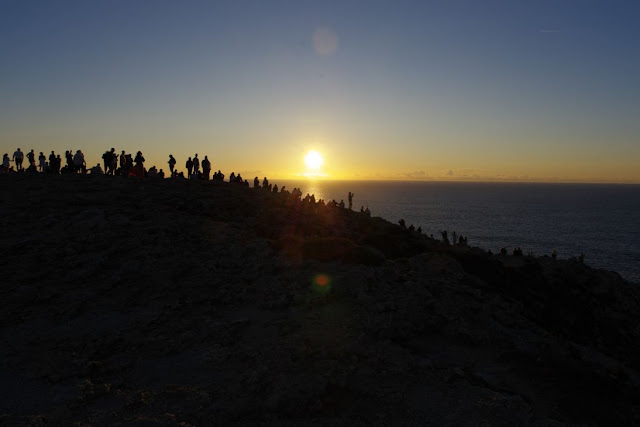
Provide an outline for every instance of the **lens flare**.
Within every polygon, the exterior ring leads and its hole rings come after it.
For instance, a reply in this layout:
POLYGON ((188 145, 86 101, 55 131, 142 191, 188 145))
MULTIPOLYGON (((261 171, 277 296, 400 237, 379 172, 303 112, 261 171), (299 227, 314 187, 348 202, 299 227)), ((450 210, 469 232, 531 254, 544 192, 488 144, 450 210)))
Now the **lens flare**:
POLYGON ((328 275, 324 274, 318 274, 313 277, 312 282, 313 287, 317 292, 325 293, 329 291, 331 286, 331 279, 328 275))

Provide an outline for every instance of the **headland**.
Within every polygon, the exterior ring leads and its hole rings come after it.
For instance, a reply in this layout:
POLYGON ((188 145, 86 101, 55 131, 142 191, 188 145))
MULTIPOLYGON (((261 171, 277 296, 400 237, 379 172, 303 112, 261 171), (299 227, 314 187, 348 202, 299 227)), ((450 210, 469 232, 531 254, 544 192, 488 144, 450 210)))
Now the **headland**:
POLYGON ((481 425, 637 424, 640 420, 640 291, 614 272, 594 269, 576 260, 490 254, 483 249, 447 245, 379 218, 336 207, 318 207, 280 194, 229 183, 182 180, 126 179, 101 175, 44 175, 13 174, 0 176, 3 242, 0 249, 3 268, 0 322, 0 421, 7 424, 62 424, 305 425, 481 425))

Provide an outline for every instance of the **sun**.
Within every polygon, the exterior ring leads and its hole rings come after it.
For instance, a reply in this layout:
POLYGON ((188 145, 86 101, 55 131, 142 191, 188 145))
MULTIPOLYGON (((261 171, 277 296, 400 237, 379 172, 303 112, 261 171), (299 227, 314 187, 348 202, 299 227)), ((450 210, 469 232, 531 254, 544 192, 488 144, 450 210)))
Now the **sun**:
POLYGON ((305 165, 310 169, 317 170, 322 166, 323 162, 323 158, 321 154, 319 152, 315 151, 309 151, 304 158, 305 165))

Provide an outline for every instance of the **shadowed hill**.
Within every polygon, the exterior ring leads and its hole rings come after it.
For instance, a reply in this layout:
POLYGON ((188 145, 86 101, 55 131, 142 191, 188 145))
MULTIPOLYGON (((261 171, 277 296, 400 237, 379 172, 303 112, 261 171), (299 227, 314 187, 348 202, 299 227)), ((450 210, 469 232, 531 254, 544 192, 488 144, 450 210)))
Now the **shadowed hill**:
POLYGON ((0 291, 0 420, 6 423, 179 424, 356 424, 472 424, 637 423, 640 419, 640 296, 636 288, 612 272, 592 269, 576 261, 489 255, 477 248, 449 247, 380 219, 337 208, 320 208, 290 200, 283 195, 227 183, 138 180, 83 176, 14 176, 0 176, 3 243, 0 252, 5 274, 0 291))

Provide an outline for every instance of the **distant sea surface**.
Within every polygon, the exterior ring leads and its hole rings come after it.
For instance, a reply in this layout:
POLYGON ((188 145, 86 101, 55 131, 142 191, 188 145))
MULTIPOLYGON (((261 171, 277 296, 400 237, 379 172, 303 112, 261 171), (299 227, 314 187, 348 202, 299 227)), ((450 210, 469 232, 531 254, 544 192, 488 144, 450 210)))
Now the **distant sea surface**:
POLYGON ((569 258, 585 253, 585 263, 591 266, 616 271, 629 281, 640 283, 640 185, 578 184, 486 183, 348 181, 302 180, 296 181, 275 181, 279 186, 284 185, 290 190, 299 186, 304 194, 315 194, 316 199, 343 201, 348 205, 347 195, 349 191, 355 193, 353 209, 358 211, 361 206, 369 207, 373 216, 379 216, 395 224, 402 217, 408 225, 421 226, 424 233, 440 238, 440 231, 456 232, 468 238, 468 244, 497 252, 505 246, 510 254, 514 247, 521 247, 525 254, 531 252, 536 256, 549 255, 555 248, 559 258, 569 258))

